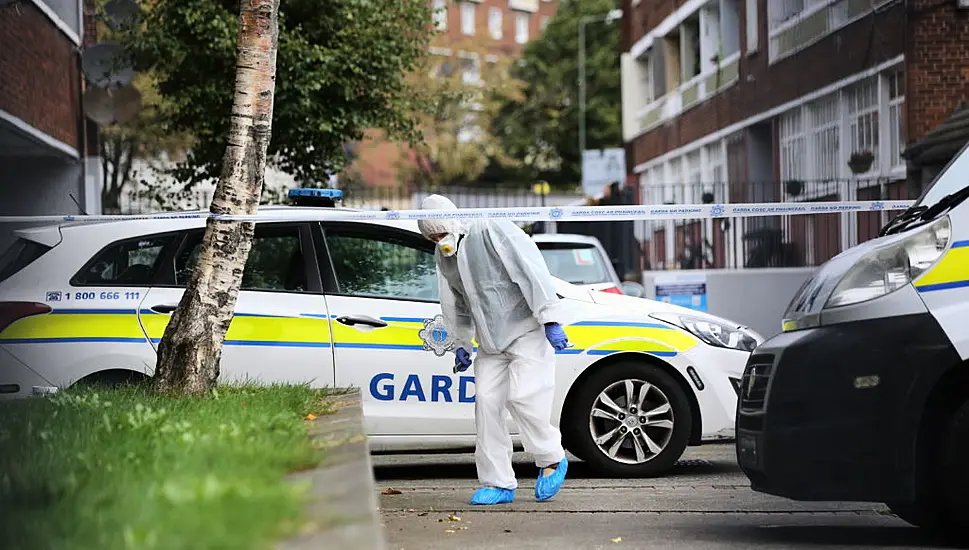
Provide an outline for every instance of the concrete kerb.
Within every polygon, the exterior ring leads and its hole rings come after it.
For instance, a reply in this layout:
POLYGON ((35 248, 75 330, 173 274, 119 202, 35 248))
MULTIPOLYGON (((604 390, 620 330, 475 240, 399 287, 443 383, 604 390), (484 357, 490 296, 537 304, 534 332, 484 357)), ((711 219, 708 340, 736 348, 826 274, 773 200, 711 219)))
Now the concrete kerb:
POLYGON ((360 391, 355 389, 335 397, 336 413, 316 418, 310 432, 315 445, 326 450, 325 457, 316 469, 290 475, 293 483, 309 483, 309 499, 306 512, 306 522, 299 533, 277 545, 278 550, 336 549, 385 550, 385 545, 376 494, 376 487, 366 433, 360 391))

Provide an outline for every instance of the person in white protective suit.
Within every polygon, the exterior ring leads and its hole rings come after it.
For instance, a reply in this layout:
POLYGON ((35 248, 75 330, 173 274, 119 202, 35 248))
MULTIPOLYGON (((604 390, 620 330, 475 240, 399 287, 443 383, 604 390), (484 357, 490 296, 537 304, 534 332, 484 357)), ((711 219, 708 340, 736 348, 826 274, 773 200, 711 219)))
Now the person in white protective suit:
MULTIPOLYGON (((555 377, 555 350, 564 350, 570 345, 561 324, 568 324, 565 303, 558 297, 548 268, 536 244, 524 231, 508 220, 482 220, 467 223, 448 219, 425 219, 418 222, 422 235, 437 243, 435 256, 440 284, 441 305, 446 327, 452 334, 456 359, 455 372, 466 370, 472 365, 472 340, 477 339, 478 351, 474 358, 475 382, 476 467, 482 487, 472 495, 471 504, 499 504, 513 501, 517 484, 511 461, 513 445, 505 423, 506 409, 518 425, 525 450, 532 455, 539 470, 535 493, 537 500, 548 500, 558 492, 564 482, 568 465, 559 430, 551 424, 555 377)), ((423 201, 422 210, 456 209, 454 203, 441 195, 430 195, 423 201)))

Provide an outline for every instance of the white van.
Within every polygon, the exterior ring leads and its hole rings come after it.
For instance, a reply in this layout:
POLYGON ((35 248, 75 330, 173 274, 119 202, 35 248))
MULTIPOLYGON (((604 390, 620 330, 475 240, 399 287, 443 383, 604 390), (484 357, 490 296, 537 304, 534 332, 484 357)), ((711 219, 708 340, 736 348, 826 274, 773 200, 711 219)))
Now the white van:
POLYGON ((915 525, 962 535, 969 531, 969 321, 969 163, 969 146, 965 147, 911 208, 884 227, 879 237, 843 252, 820 267, 791 300, 783 322, 783 332, 757 347, 749 359, 742 382, 736 421, 738 459, 754 490, 799 500, 864 501, 885 503, 898 516, 915 525))

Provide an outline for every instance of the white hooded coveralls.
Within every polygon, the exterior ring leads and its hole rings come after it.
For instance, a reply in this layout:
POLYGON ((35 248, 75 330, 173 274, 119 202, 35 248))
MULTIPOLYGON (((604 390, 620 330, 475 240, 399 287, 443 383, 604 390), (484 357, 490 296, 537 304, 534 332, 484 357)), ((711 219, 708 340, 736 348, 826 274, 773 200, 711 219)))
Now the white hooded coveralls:
MULTIPOLYGON (((479 480, 483 485, 509 489, 518 488, 512 465, 512 442, 505 421, 507 409, 519 427, 523 446, 540 468, 559 462, 565 457, 560 431, 550 423, 555 385, 555 354, 545 335, 544 323, 567 324, 565 305, 557 294, 546 263, 536 244, 525 232, 508 220, 492 220, 463 223, 452 220, 419 220, 420 231, 427 237, 440 234, 457 234, 460 239, 456 254, 446 258, 438 248, 435 254, 439 277, 442 315, 455 343, 455 350, 462 347, 472 352, 472 339, 476 338, 479 348, 473 362, 475 385, 476 464, 479 480)), ((456 209, 455 205, 445 197, 432 195, 423 200, 422 209, 456 209)))

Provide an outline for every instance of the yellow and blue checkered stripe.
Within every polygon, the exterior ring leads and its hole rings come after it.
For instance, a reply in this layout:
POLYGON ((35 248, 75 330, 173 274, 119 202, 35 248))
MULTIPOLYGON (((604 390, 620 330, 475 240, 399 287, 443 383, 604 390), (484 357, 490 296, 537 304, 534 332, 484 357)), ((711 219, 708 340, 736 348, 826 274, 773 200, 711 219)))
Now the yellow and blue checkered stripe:
MULTIPOLYGON (((122 309, 57 309, 48 314, 23 318, 12 324, 0 334, 0 343, 11 344, 82 343, 130 343, 145 344, 150 340, 155 343, 159 343, 171 316, 148 310, 122 309), (138 318, 139 312, 145 327, 144 332, 138 318)), ((232 346, 310 347, 330 348, 329 323, 326 316, 310 316, 290 317, 256 314, 236 313, 226 336, 225 345, 232 346)))
POLYGON ((936 265, 916 280, 915 286, 918 291, 923 293, 969 287, 969 240, 954 242, 949 249, 936 265))
MULTIPOLYGON (((418 334, 424 327, 424 319, 413 317, 381 317, 389 326, 365 333, 332 321, 335 315, 306 314, 288 316, 236 313, 226 335, 225 346, 252 346, 425 351, 425 344, 418 334)), ((159 342, 171 317, 150 310, 120 309, 58 309, 48 314, 24 318, 10 325, 0 336, 0 344, 109 343, 117 344, 159 342)), ((575 347, 557 354, 601 356, 624 352, 640 352, 662 357, 676 356, 696 345, 699 341, 684 331, 671 326, 654 323, 584 321, 567 326, 565 330, 575 347)))

